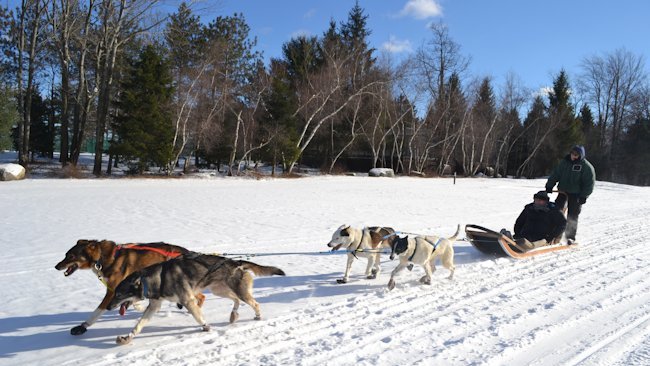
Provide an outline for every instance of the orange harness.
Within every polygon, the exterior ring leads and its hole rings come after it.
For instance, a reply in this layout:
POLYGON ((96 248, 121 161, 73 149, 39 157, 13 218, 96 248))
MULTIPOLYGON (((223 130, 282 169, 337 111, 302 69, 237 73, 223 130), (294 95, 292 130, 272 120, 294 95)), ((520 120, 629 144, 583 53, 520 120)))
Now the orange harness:
POLYGON ((119 250, 122 249, 143 250, 155 252, 164 256, 168 258, 175 258, 183 254, 179 252, 167 251, 157 248, 134 244, 128 245, 121 245, 116 247, 114 256, 117 257, 119 250))

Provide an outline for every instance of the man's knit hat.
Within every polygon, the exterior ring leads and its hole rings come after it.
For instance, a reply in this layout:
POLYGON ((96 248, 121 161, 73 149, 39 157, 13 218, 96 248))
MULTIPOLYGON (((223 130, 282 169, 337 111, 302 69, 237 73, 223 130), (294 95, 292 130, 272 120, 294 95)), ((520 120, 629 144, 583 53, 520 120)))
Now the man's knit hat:
POLYGON ((534 194, 534 199, 539 199, 544 200, 548 202, 549 200, 549 198, 547 192, 542 190, 534 194))

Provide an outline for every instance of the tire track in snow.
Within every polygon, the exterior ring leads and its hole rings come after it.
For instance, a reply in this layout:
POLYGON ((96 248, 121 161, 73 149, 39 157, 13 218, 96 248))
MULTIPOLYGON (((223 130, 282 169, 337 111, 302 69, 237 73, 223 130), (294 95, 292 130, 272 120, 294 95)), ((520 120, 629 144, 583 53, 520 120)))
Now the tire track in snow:
MULTIPOLYGON (((384 352, 362 352, 365 347, 392 347, 395 339, 401 338, 403 344, 429 336, 436 331, 431 325, 433 320, 440 319, 448 321, 451 316, 458 321, 474 314, 494 311, 512 303, 512 296, 502 295, 511 292, 521 298, 538 296, 545 288, 541 286, 524 291, 518 291, 531 281, 527 280, 513 281, 511 270, 519 274, 533 274, 535 281, 555 281, 580 274, 579 268, 599 268, 610 259, 611 255, 605 252, 595 252, 597 245, 580 246, 576 251, 544 256, 524 261, 495 260, 496 265, 491 267, 480 264, 465 265, 457 274, 457 283, 447 283, 443 278, 445 271, 435 273, 435 280, 441 280, 430 289, 414 283, 413 279, 402 275, 398 280, 401 292, 384 293, 380 290, 327 304, 319 304, 313 309, 303 310, 259 323, 240 323, 214 334, 202 334, 181 336, 179 342, 163 345, 166 361, 182 360, 190 354, 198 364, 212 362, 216 359, 225 362, 245 363, 258 361, 253 353, 252 359, 245 355, 261 342, 269 353, 263 356, 269 362, 288 362, 300 360, 306 364, 328 363, 341 364, 354 361, 369 362, 368 354, 381 354, 375 358, 385 357, 384 352), (203 344, 209 344, 216 348, 208 355, 197 355, 190 350, 203 344), (360 323, 373 325, 367 334, 356 331, 360 323), (248 342, 228 343, 229 333, 237 340, 244 334, 248 342), (457 286, 465 290, 459 294, 453 294, 457 286), (409 302, 408 310, 404 311, 404 302, 409 302), (348 318, 346 322, 339 321, 341 316, 348 318), (342 315, 341 308, 350 310, 342 315), (341 340, 351 342, 341 346, 341 340), (473 312, 467 310, 473 308, 481 309, 473 312), (511 268, 502 269, 503 265, 511 268)), ((461 324, 470 327, 455 336, 458 342, 441 345, 451 350, 451 354, 460 354, 455 347, 482 329, 483 323, 475 322, 461 324)), ((631 239, 621 235, 621 239, 608 242, 608 246, 621 250, 624 258, 638 254, 638 247, 626 248, 625 244, 631 239)), ((139 352, 111 356, 108 363, 137 361, 139 352)), ((434 350, 419 357, 413 357, 413 361, 426 360, 439 350, 434 350)), ((624 235, 633 232, 633 225, 627 225, 624 235)), ((626 265, 624 259, 610 265, 626 265)), ((598 275, 598 270, 591 270, 589 274, 598 275)), ((588 286, 584 286, 584 293, 590 291, 588 286)), ((135 342, 144 341, 137 337, 135 342)), ((170 343, 166 340, 157 343, 170 343)), ((576 287, 567 289, 575 291, 576 287)))

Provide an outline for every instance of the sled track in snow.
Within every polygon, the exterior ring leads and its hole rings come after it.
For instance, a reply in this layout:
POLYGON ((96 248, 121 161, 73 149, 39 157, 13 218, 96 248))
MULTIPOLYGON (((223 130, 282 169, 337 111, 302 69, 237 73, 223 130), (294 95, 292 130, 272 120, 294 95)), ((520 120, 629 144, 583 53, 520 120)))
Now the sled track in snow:
MULTIPOLYGON (((604 216, 595 220, 590 242, 570 251, 545 255, 524 260, 498 259, 458 266, 454 281, 446 280, 447 270, 439 266, 432 286, 422 286, 416 280, 423 274, 421 269, 401 273, 396 279, 397 287, 389 293, 385 288, 391 267, 386 266, 378 281, 354 280, 368 286, 368 292, 335 301, 320 300, 311 307, 258 322, 248 320, 250 308, 242 308, 240 323, 215 327, 212 333, 184 332, 148 339, 147 332, 154 332, 156 319, 133 342, 144 346, 119 348, 95 363, 99 365, 132 364, 154 353, 158 364, 191 360, 191 364, 290 364, 299 361, 301 365, 418 364, 596 364, 607 358, 612 364, 621 360, 648 360, 650 311, 650 278, 650 250, 642 244, 645 238, 636 231, 643 221, 621 223, 611 222, 604 216), (472 352, 476 349, 494 349, 491 358, 478 359, 472 352), (604 243, 596 238, 611 230, 618 233, 617 238, 604 243), (559 347, 554 340, 559 337, 576 340, 559 347), (609 281, 600 281, 603 271, 609 272, 609 281), (266 353, 261 357, 256 350, 262 346, 266 353)), ((197 328, 190 316, 185 316, 188 332, 197 328)))

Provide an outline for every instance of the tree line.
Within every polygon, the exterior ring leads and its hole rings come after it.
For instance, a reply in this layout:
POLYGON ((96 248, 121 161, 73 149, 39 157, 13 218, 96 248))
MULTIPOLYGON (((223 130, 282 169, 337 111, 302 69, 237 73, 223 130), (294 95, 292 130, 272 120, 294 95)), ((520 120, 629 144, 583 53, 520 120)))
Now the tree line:
POLYGON ((551 81, 553 87, 540 93, 529 90, 513 72, 498 87, 490 76, 469 75, 469 60, 444 23, 431 24, 429 40, 404 60, 397 61, 369 46, 368 14, 356 3, 343 21, 332 20, 320 36, 298 36, 282 44, 282 56, 265 63, 243 14, 223 15, 206 22, 185 2, 172 14, 161 17, 155 0, 25 0, 15 9, 0 8, 0 46, 3 52, 0 67, 0 149, 16 148, 19 163, 27 167, 37 154, 53 157, 57 145, 62 166, 76 165, 87 141, 94 141, 94 175, 110 174, 113 167, 123 164, 135 173, 154 168, 170 174, 179 164, 225 166, 229 174, 238 174, 244 163, 261 160, 289 175, 302 163, 330 173, 358 167, 389 167, 402 174, 446 174, 532 177, 545 176, 573 144, 584 144, 599 179, 642 185, 650 185, 650 87, 643 57, 620 48, 585 57, 576 76, 560 69, 551 81), (108 166, 102 166, 102 154, 109 154, 108 166))

